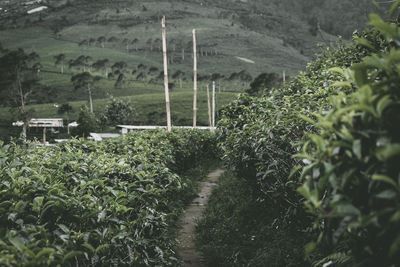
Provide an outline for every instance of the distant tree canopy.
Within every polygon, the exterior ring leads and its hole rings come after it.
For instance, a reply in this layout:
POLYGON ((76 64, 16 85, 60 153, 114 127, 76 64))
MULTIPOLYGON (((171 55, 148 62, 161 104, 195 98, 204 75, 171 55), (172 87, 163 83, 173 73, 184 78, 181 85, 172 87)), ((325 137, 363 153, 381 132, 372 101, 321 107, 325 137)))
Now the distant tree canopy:
POLYGON ((135 119, 136 113, 134 109, 130 103, 119 99, 112 98, 111 102, 109 102, 103 112, 100 116, 100 122, 102 126, 110 126, 108 125, 114 126, 120 124, 132 124, 135 119))
POLYGON ((67 103, 62 104, 58 109, 57 112, 58 114, 62 114, 66 113, 69 114, 73 109, 73 107, 67 103))
POLYGON ((280 79, 279 75, 275 73, 263 73, 259 75, 250 83, 250 88, 245 91, 250 95, 255 96, 259 95, 267 89, 270 89, 278 85, 279 85, 280 79))
POLYGON ((73 134, 85 137, 85 136, 89 136, 90 132, 94 132, 98 130, 99 129, 99 125, 94 114, 89 109, 86 105, 85 105, 81 107, 78 120, 77 121, 78 125, 76 129, 74 129, 73 134))
POLYGON ((75 90, 82 89, 86 89, 88 93, 89 101, 90 112, 94 112, 93 111, 92 90, 95 83, 96 82, 101 79, 101 78, 97 76, 93 76, 89 73, 88 72, 84 72, 75 75, 71 77, 71 81, 74 85, 75 90))
POLYGON ((27 54, 21 49, 8 52, 0 58, 0 96, 2 101, 0 104, 18 106, 24 105, 28 103, 28 98, 32 93, 33 90, 38 88, 37 79, 35 72, 39 58, 36 53, 27 54))
POLYGON ((61 67, 61 73, 63 73, 64 69, 64 62, 66 57, 65 54, 61 54, 63 53, 59 54, 55 56, 54 57, 55 61, 55 65, 60 65, 61 67))
POLYGON ((37 78, 37 69, 40 63, 38 54, 34 52, 27 54, 21 49, 6 52, 0 59, 0 98, 1 100, 0 105, 7 106, 14 106, 19 108, 18 113, 18 119, 22 119, 24 123, 22 133, 22 137, 25 141, 28 123, 31 113, 27 110, 26 106, 29 102, 31 95, 37 90, 43 89, 44 87, 39 86, 37 78))

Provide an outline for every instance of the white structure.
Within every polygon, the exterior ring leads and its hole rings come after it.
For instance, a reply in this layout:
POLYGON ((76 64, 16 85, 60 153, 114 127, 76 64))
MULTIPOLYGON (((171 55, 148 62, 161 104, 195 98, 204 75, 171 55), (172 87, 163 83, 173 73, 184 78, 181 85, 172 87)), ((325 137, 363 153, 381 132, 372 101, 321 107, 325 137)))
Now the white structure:
POLYGON ((39 4, 43 1, 41 0, 32 0, 34 1, 29 1, 22 4, 23 5, 27 6, 28 5, 39 4))
MULTIPOLYGON (((150 130, 163 129, 167 129, 167 126, 143 126, 125 125, 118 125, 115 127, 120 128, 122 134, 125 134, 131 131, 136 130, 150 130)), ((171 128, 184 129, 195 129, 191 126, 174 126, 171 128)), ((202 126, 197 126, 196 129, 205 130, 210 130, 210 127, 202 126)))
POLYGON ((28 11, 27 10, 27 14, 31 14, 43 11, 44 10, 49 8, 46 6, 40 6, 42 7, 35 8, 28 11))
POLYGON ((68 127, 77 127, 78 125, 79 124, 75 121, 76 122, 72 122, 68 124, 68 127))
POLYGON ((106 139, 110 139, 119 137, 120 135, 121 134, 113 133, 90 133, 90 137, 87 138, 96 141, 102 141, 106 139))
MULTIPOLYGON (((33 118, 29 121, 28 126, 29 127, 49 128, 62 128, 63 126, 63 119, 61 118, 53 118, 49 119, 47 118, 41 119, 37 119, 33 118)), ((18 121, 11 124, 14 126, 23 126, 23 122, 22 121, 18 121)))

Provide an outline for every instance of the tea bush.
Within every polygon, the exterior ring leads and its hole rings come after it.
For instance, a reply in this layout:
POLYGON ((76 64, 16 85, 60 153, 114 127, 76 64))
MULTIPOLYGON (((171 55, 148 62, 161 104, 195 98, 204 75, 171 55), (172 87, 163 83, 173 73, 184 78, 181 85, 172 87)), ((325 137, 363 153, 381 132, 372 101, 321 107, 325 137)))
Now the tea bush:
MULTIPOLYGON (((228 165, 239 177, 244 178, 253 189, 251 194, 256 196, 255 201, 273 203, 275 218, 274 222, 290 232, 303 232, 305 238, 315 234, 319 245, 313 254, 308 254, 308 260, 318 265, 338 263, 347 264, 376 264, 374 260, 384 256, 388 266, 398 260, 399 239, 397 228, 399 197, 397 180, 398 176, 397 161, 399 131, 395 122, 399 120, 398 113, 398 63, 398 24, 381 21, 376 15, 372 15, 372 28, 361 33, 355 33, 351 44, 340 44, 336 47, 329 47, 314 61, 308 64, 307 69, 282 88, 266 91, 262 97, 256 98, 243 94, 221 112, 222 117, 217 134, 218 144, 228 165), (335 214, 336 203, 340 208, 335 214), (305 197, 307 206, 302 205, 305 197), (336 178, 330 178, 337 171, 336 178), (301 186, 300 193, 296 190, 301 186), (330 100, 334 95, 336 100, 330 100), (379 247, 381 241, 384 245, 379 247)), ((311 242, 307 247, 307 252, 311 252, 317 245, 311 242)), ((397 9, 399 2, 395 3, 392 12, 397 9)), ((206 217, 203 226, 212 217, 206 217)))
MULTIPOLYGON (((400 81, 400 29, 396 23, 386 23, 379 16, 371 15, 371 25, 381 32, 389 44, 388 50, 365 57, 362 62, 354 65, 349 70, 343 70, 349 85, 358 89, 350 95, 339 95, 332 98, 330 111, 325 115, 316 114, 317 119, 314 125, 318 130, 318 134, 310 134, 304 141, 302 152, 298 156, 308 163, 302 170, 301 178, 305 181, 299 192, 307 199, 306 204, 310 211, 317 216, 314 226, 319 234, 318 242, 307 245, 310 251, 318 244, 333 254, 319 261, 321 265, 329 261, 334 263, 339 259, 352 265, 367 266, 396 266, 400 261, 400 95, 399 87, 400 81)), ((368 40, 363 40, 364 45, 369 46, 368 40)))
POLYGON ((179 175, 185 167, 192 166, 201 159, 209 156, 207 147, 214 142, 212 133, 204 131, 175 131, 171 133, 156 131, 152 132, 130 134, 118 139, 101 142, 75 140, 53 147, 34 146, 24 147, 14 144, 0 144, 0 265, 18 266, 126 266, 175 266, 180 264, 174 252, 175 241, 171 236, 171 226, 183 206, 189 187, 187 181, 179 175))

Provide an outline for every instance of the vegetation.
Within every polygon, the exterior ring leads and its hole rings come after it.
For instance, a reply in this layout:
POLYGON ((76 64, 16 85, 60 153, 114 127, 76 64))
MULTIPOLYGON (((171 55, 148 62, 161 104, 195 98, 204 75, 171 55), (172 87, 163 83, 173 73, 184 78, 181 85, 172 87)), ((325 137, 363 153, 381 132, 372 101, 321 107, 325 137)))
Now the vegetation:
MULTIPOLYGON (((333 85, 355 87, 356 91, 349 95, 340 94, 331 101, 331 108, 326 115, 315 114, 316 122, 307 119, 318 131, 318 135, 310 134, 303 141, 302 153, 296 155, 308 163, 302 167, 301 178, 305 183, 298 190, 306 199, 306 205, 311 213, 317 216, 314 226, 319 235, 318 242, 308 244, 309 253, 314 246, 320 246, 332 253, 321 261, 344 261, 359 265, 370 266, 376 265, 391 266, 398 264, 400 259, 400 168, 398 164, 400 157, 400 129, 397 123, 400 118, 400 96, 398 88, 400 77, 398 70, 400 64, 399 55, 400 29, 398 24, 385 22, 378 16, 372 15, 370 24, 380 31, 388 45, 386 49, 363 59, 361 63, 355 64, 349 69, 334 69, 346 76, 346 82, 333 85)), ((369 47, 373 45, 365 39, 359 41, 369 47)))
POLYGON ((106 106, 104 112, 100 116, 100 122, 102 126, 106 126, 106 125, 110 126, 121 125, 128 125, 132 124, 135 120, 135 109, 131 106, 129 102, 125 102, 122 100, 112 98, 111 102, 106 106))
MULTIPOLYGON (((243 178, 253 190, 255 206, 265 202, 272 207, 273 221, 266 216, 263 227, 259 224, 259 231, 271 229, 263 233, 267 236, 275 236, 274 224, 285 229, 287 238, 297 232, 301 240, 316 240, 306 245, 307 261, 318 266, 326 264, 373 265, 384 263, 384 267, 396 263, 400 254, 398 250, 398 213, 399 209, 398 186, 398 168, 395 163, 398 158, 398 128, 394 121, 398 120, 398 93, 396 89, 398 82, 398 41, 399 28, 396 23, 382 21, 377 15, 372 15, 370 24, 375 28, 360 34, 356 33, 351 44, 330 47, 284 88, 267 91, 263 97, 255 98, 243 95, 222 111, 222 119, 219 123, 218 140, 224 159, 238 177, 243 178), (305 198, 306 206, 301 205, 305 198)), ((233 229, 222 225, 233 224, 243 214, 217 220, 212 212, 221 208, 210 206, 208 215, 200 225, 201 246, 213 261, 215 255, 209 251, 220 251, 218 259, 229 265, 238 253, 250 263, 258 257, 250 249, 220 250, 220 243, 231 244, 230 237, 246 231, 245 222, 233 229), (211 225, 218 225, 222 228, 211 230, 211 225), (205 234, 214 231, 215 236, 205 234)), ((265 245, 255 244, 253 248, 265 247, 265 256, 270 249, 265 238, 265 245)), ((249 244, 244 240, 237 245, 240 249, 249 244)), ((397 9, 398 1, 392 11, 397 9)), ((241 200, 247 202, 249 197, 241 200)))
MULTIPOLYGON (((28 54, 33 52, 40 56, 40 66, 34 67, 41 72, 36 76, 41 89, 29 96, 27 104, 53 103, 57 104, 92 99, 102 99, 110 97, 135 96, 145 94, 159 94, 163 92, 162 78, 159 74, 162 67, 160 47, 160 21, 162 14, 167 17, 169 74, 171 74, 171 88, 176 92, 192 92, 192 67, 191 44, 191 30, 188 25, 198 28, 199 90, 213 79, 217 81, 218 89, 242 92, 247 89, 253 77, 257 77, 261 71, 280 74, 284 70, 291 76, 304 68, 305 63, 319 50, 315 44, 321 42, 327 44, 337 39, 331 33, 351 36, 340 31, 345 23, 353 28, 356 22, 365 20, 364 12, 354 12, 362 7, 370 10, 371 6, 363 5, 362 1, 299 1, 283 1, 279 0, 267 1, 253 0, 251 2, 231 1, 228 6, 224 1, 157 1, 153 2, 143 1, 78 1, 74 0, 62 1, 48 0, 44 3, 16 0, 12 2, 3 1, 0 13, 0 56, 8 50, 24 49, 28 54), (94 86, 86 86, 86 90, 73 90, 76 85, 71 78, 78 75, 83 79, 82 72, 87 72, 98 80, 94 86), (316 17, 316 25, 322 26, 315 37, 309 32, 311 15, 316 17), (28 10, 44 4, 49 8, 44 11, 27 15, 28 10), (328 12, 347 17, 339 22, 332 23, 332 16, 327 16, 328 12), (334 31, 323 25, 338 25, 334 31), (299 10, 305 11, 307 15, 302 15, 299 10), (322 22, 329 17, 330 21, 322 22)), ((11 122, 22 118, 15 116, 6 120, 0 119, 0 136, 15 136, 19 131, 11 128, 11 122)), ((0 106, 10 106, 1 96, 0 106)), ((33 112, 29 116, 39 117, 32 108, 27 108, 33 112)), ((81 103, 76 106, 75 115, 79 110, 81 103)))
POLYGON ((7 266, 24 265, 39 266, 61 265, 65 266, 88 265, 130 265, 141 266, 150 265, 175 266, 179 263, 174 251, 173 225, 185 202, 192 192, 191 183, 184 176, 180 176, 183 171, 193 167, 211 154, 216 146, 211 132, 192 130, 169 133, 161 131, 131 134, 118 139, 98 143, 81 140, 72 140, 59 146, 45 147, 32 145, 25 147, 12 143, 8 145, 0 143, 0 264, 7 266))
MULTIPOLYGON (((205 213, 205 220, 201 220, 197 226, 197 241, 199 249, 204 252, 207 257, 208 266, 266 266, 266 262, 270 266, 308 266, 304 258, 303 248, 312 235, 291 229, 286 225, 281 224, 276 218, 279 212, 272 201, 257 201, 257 192, 244 180, 227 171, 220 179, 219 186, 212 194, 205 213)), ((297 221, 295 223, 305 226, 307 222, 297 221)))

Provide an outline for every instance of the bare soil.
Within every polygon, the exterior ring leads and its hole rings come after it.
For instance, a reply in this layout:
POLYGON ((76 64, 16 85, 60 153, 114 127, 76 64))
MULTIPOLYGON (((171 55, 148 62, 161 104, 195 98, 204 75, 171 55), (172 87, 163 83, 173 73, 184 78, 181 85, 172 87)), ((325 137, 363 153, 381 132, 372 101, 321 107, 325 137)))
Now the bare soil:
POLYGON ((200 192, 197 198, 195 198, 181 216, 180 221, 181 229, 178 236, 178 254, 184 262, 184 266, 191 267, 205 267, 204 259, 201 253, 196 250, 195 243, 195 229, 196 223, 200 220, 209 198, 213 189, 218 186, 218 180, 224 171, 223 169, 216 169, 208 175, 204 181, 199 182, 200 192))

